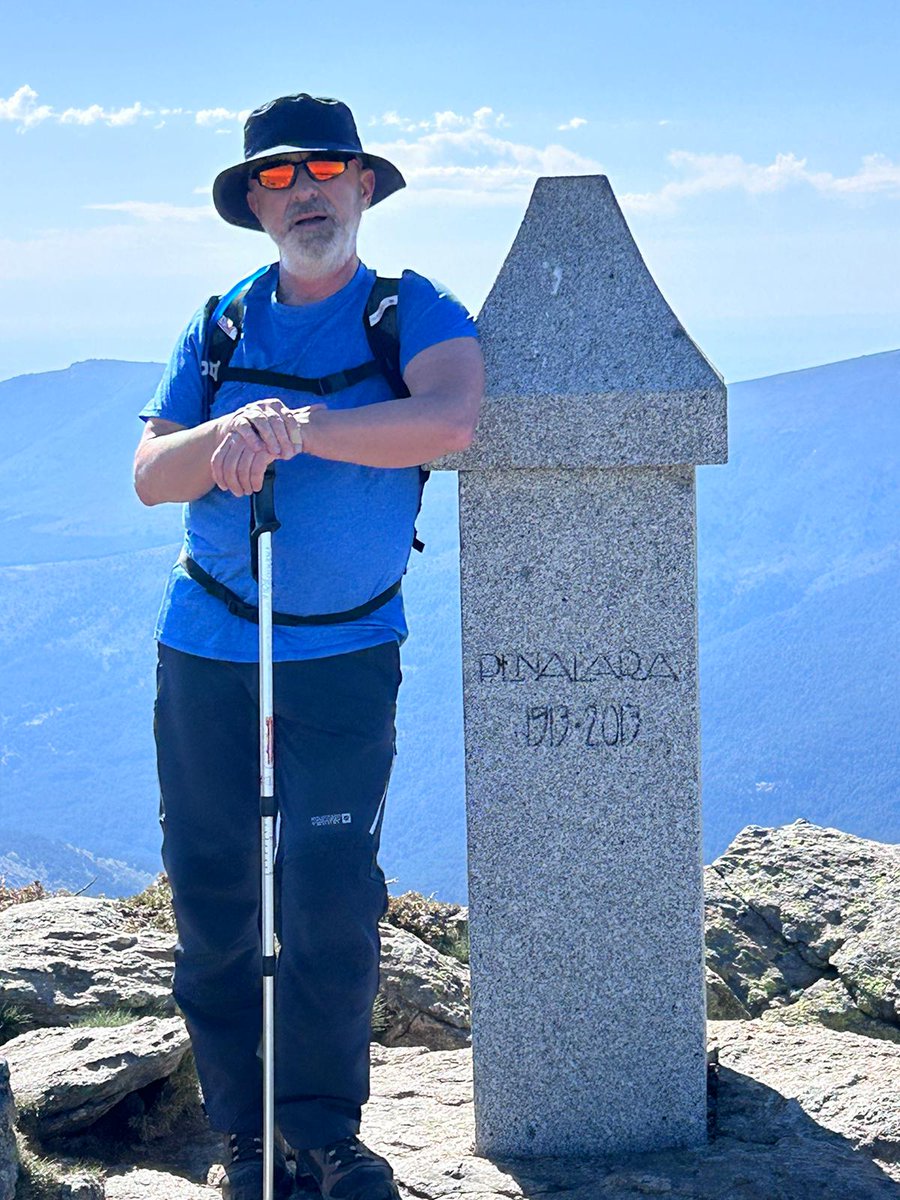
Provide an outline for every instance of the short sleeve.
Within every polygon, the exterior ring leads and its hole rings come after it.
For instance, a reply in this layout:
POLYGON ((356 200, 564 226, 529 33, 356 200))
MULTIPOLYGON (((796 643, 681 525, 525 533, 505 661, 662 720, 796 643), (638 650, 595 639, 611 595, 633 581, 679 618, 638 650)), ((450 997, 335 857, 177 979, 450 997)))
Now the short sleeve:
POLYGON ((193 427, 203 422, 203 387, 201 369, 201 329, 204 317, 204 306, 195 313, 176 345, 153 397, 138 414, 142 420, 158 417, 188 427, 193 427))
POLYGON ((400 368, 403 373, 411 360, 423 350, 440 342, 459 337, 477 337, 477 329, 474 320, 465 307, 448 288, 407 269, 403 273, 399 290, 398 317, 400 348, 400 368))

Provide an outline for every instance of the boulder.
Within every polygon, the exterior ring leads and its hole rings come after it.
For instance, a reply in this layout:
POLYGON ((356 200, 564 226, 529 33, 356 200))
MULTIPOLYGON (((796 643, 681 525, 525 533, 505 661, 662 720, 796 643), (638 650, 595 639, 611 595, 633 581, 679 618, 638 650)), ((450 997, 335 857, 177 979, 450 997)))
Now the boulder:
POLYGON ((705 871, 707 962, 755 1017, 776 1002, 793 1002, 820 980, 839 978, 859 1014, 900 1028, 900 846, 876 842, 799 820, 775 829, 749 825, 705 871))
POLYGON ((187 1030, 180 1017, 146 1017, 123 1025, 32 1030, 5 1044, 4 1051, 9 1063, 12 1087, 22 1120, 41 1137, 77 1132, 87 1128, 131 1093, 172 1074, 190 1045, 187 1030))
POLYGON ((124 931, 122 914, 116 901, 83 897, 58 896, 13 906, 0 913, 0 993, 5 1001, 23 1010, 30 1027, 67 1025, 78 1016, 120 1005, 138 1012, 175 1011, 171 991, 173 963, 173 935, 152 929, 124 931))
POLYGON ((390 1023, 380 1037, 385 1045, 402 1046, 420 1045, 433 1049, 459 1048, 470 1044, 469 985, 469 968, 454 958, 441 953, 408 931, 382 922, 379 928, 381 943, 380 993, 388 1010, 390 1023))
POLYGON ((10 1083, 10 1072, 6 1059, 0 1059, 0 1200, 13 1200, 19 1171, 19 1156, 15 1134, 16 1110, 10 1083))
POLYGON ((788 997, 801 991, 822 977, 822 970, 812 966, 723 878, 718 869, 719 859, 704 869, 706 964, 725 984, 751 1016, 757 1016, 768 1007, 776 997, 788 997))
POLYGON ((777 1021, 790 1025, 814 1023, 824 1025, 831 1029, 847 1031, 900 1043, 900 1027, 868 1016, 858 1008, 841 978, 822 978, 803 991, 794 1002, 774 1005, 763 1013, 760 1019, 765 1022, 777 1021))

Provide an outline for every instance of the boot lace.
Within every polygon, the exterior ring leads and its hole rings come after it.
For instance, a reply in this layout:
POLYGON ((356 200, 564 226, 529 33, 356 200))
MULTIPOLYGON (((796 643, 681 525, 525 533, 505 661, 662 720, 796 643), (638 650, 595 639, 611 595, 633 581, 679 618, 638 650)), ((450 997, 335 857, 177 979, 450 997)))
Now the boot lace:
POLYGON ((229 1137, 229 1147, 232 1164, 241 1161, 250 1161, 254 1159, 263 1157, 263 1146, 261 1137, 248 1134, 242 1134, 232 1133, 229 1137))
POLYGON ((371 1163, 372 1159, 354 1135, 335 1143, 328 1147, 324 1156, 326 1161, 333 1165, 337 1165, 343 1168, 348 1168, 359 1163, 371 1163))

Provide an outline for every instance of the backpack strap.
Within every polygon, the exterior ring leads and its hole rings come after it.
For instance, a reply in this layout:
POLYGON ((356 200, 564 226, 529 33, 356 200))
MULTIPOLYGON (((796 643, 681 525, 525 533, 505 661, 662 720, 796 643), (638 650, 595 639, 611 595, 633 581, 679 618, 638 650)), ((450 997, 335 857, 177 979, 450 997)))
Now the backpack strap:
POLYGON ((368 297, 363 317, 364 331, 373 357, 398 399, 411 395, 401 375, 398 311, 398 303, 400 279, 377 276, 368 297))
MULTIPOLYGON (((384 605, 400 591, 402 579, 398 579, 386 589, 365 603, 348 610, 323 614, 296 615, 272 611, 273 624, 292 626, 310 626, 343 623, 356 620, 371 613, 384 605)), ((201 585, 208 593, 224 603, 230 613, 253 623, 259 624, 258 606, 245 601, 229 588, 205 571, 182 549, 177 562, 194 581, 201 585)))
POLYGON ((205 305, 202 346, 201 371, 203 382, 203 421, 209 421, 215 394, 225 377, 225 372, 242 333, 246 296, 254 282, 272 268, 266 265, 239 282, 221 297, 211 296, 205 305))
MULTIPOLYGON (((377 276, 368 298, 363 318, 364 330, 374 359, 398 398, 408 397, 410 393, 403 379, 400 367, 400 350, 398 305, 400 278, 377 276)), ((431 472, 419 465, 419 491, 417 516, 421 509, 423 490, 431 472)), ((421 553, 424 549, 424 544, 414 529, 412 546, 421 553)))
POLYGON ((263 369, 226 367, 219 373, 220 382, 225 380, 269 384, 282 390, 291 390, 305 392, 321 396, 326 396, 351 386, 369 377, 382 373, 378 363, 374 361, 370 361, 320 378, 305 378, 263 369))

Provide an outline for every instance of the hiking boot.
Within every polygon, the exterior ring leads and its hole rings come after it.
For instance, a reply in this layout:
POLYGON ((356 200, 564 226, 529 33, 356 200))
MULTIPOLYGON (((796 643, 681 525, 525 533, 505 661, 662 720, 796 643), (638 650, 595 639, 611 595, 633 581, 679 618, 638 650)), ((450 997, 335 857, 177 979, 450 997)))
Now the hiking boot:
MULTIPOLYGON (((261 1137, 248 1134, 231 1134, 226 1136, 226 1148, 228 1159, 221 1185, 223 1200, 262 1200, 263 1190, 263 1142, 261 1137)), ((281 1148, 276 1141, 274 1160, 274 1194, 277 1200, 285 1200, 292 1195, 294 1181, 281 1148)))
POLYGON ((321 1193, 317 1182, 314 1176, 310 1174, 304 1164, 296 1162, 296 1152, 290 1147, 285 1144, 285 1151, 289 1164, 288 1169, 294 1171, 294 1182, 295 1190, 293 1200, 321 1200, 321 1193))
POLYGON ((315 1178, 324 1200, 402 1200, 393 1178, 393 1171, 387 1160, 371 1151, 354 1134, 317 1150, 295 1150, 298 1171, 307 1170, 315 1178))

